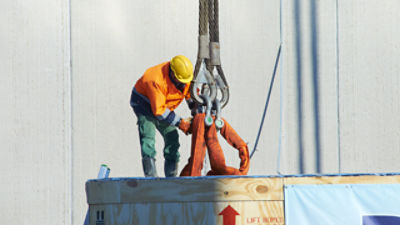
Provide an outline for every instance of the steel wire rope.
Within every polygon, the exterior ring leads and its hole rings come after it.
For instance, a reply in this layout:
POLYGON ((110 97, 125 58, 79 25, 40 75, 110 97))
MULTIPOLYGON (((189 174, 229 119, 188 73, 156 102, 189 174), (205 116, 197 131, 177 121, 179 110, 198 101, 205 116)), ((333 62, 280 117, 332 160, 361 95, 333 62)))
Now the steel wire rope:
MULTIPOLYGON (((207 0, 199 0, 199 39, 200 39, 201 36, 207 36, 208 30, 208 7, 207 0)), ((202 58, 200 50, 202 46, 200 46, 203 43, 199 40, 199 53, 198 51, 197 61, 196 61, 194 74, 197 75, 201 66, 202 58)))
POLYGON ((215 78, 222 95, 221 101, 223 109, 226 106, 229 100, 229 86, 223 70, 221 64, 220 56, 219 31, 219 0, 209 0, 208 6, 209 8, 208 17, 209 15, 209 23, 210 45, 210 60, 207 68, 212 75, 215 67, 218 74, 215 78))
MULTIPOLYGON (((215 38, 215 31, 214 8, 214 2, 213 0, 209 0, 208 5, 208 15, 209 35, 209 39, 212 43, 215 38)), ((211 74, 213 74, 212 72, 214 67, 211 63, 211 60, 212 54, 210 51, 210 59, 207 64, 207 68, 211 74)))
POLYGON ((278 64, 281 65, 280 66, 280 72, 281 76, 280 85, 280 108, 279 131, 279 140, 278 147, 277 166, 276 171, 280 176, 280 161, 282 141, 282 129, 283 120, 282 122, 283 106, 282 98, 283 96, 283 86, 282 69, 283 71, 282 63, 283 59, 279 59, 281 58, 281 50, 283 43, 283 39, 282 14, 283 4, 282 0, 280 0, 279 17, 279 22, 280 42, 279 47, 272 76, 266 102, 264 109, 262 118, 260 124, 259 130, 256 139, 254 147, 250 155, 250 159, 251 159, 257 149, 257 147, 259 139, 265 119, 266 114, 269 103, 271 93, 275 77, 278 64), (279 64, 279 60, 280 61, 282 62, 279 64))
POLYGON ((259 140, 262 130, 265 119, 266 114, 268 107, 273 86, 277 69, 279 62, 281 50, 281 45, 279 45, 279 46, 276 58, 273 72, 272 77, 270 83, 269 91, 268 92, 266 101, 262 117, 260 124, 259 130, 257 135, 254 147, 250 155, 250 160, 256 151, 259 140))

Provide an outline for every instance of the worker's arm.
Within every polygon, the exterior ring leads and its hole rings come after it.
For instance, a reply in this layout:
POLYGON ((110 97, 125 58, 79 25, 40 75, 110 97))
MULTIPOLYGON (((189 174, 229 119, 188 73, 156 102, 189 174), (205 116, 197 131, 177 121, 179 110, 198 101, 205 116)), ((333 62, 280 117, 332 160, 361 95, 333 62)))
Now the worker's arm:
POLYGON ((153 114, 158 120, 166 122, 171 125, 178 126, 180 122, 181 118, 173 111, 167 108, 166 103, 166 95, 161 88, 157 83, 151 83, 148 87, 147 96, 149 99, 151 105, 151 109, 153 113, 153 114))

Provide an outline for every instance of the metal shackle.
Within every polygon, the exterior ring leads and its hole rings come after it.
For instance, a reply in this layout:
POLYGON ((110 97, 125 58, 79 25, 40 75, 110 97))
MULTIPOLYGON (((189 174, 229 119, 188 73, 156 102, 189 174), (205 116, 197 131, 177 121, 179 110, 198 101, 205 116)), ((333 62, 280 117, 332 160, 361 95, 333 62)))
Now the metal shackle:
POLYGON ((222 109, 220 101, 217 98, 216 100, 215 98, 214 103, 216 110, 216 115, 215 124, 217 129, 220 129, 224 127, 224 121, 222 120, 221 113, 222 113, 221 110, 222 109))
POLYGON ((210 96, 204 95, 200 95, 200 96, 204 101, 205 103, 206 101, 206 113, 204 121, 206 126, 208 126, 208 127, 212 125, 214 121, 213 120, 212 115, 211 117, 212 102, 210 98, 208 97, 210 96))
POLYGON ((208 96, 211 102, 216 98, 217 94, 217 86, 213 76, 211 74, 206 68, 204 60, 203 60, 200 65, 196 65, 196 67, 200 67, 195 69, 194 78, 190 87, 190 92, 192 99, 196 102, 201 105, 205 105, 207 104, 200 95, 208 96))

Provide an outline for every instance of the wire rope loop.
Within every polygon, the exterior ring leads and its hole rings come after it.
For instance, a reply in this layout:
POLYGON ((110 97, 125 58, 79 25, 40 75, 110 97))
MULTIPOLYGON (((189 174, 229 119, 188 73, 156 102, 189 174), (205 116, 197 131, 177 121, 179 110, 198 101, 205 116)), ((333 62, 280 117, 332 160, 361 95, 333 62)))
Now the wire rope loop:
MULTIPOLYGON (((215 76, 215 78, 218 90, 219 91, 221 95, 220 98, 218 98, 221 105, 221 108, 224 108, 227 104, 229 100, 229 87, 226 81, 225 76, 223 72, 222 68, 219 64, 216 68, 217 73, 215 76)), ((218 93, 217 96, 219 96, 218 93)))

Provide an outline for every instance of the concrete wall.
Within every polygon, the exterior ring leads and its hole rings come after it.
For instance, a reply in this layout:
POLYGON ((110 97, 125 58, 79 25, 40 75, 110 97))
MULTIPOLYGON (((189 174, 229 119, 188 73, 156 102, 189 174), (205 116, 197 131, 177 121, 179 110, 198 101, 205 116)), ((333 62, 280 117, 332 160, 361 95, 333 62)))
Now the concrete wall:
POLYGON ((339 17, 341 22, 339 28, 340 39, 339 68, 341 80, 340 85, 340 115, 342 158, 343 170, 352 172, 399 171, 398 160, 400 156, 400 144, 399 133, 400 117, 399 72, 400 66, 398 62, 400 55, 400 45, 398 41, 400 37, 395 20, 399 22, 400 16, 397 10, 400 6, 400 1, 382 1, 358 1, 350 2, 344 1, 339 4, 339 17))
POLYGON ((0 103, 1 107, 0 114, 1 121, 0 136, 1 155, 0 160, 1 169, 0 196, 1 223, 13 225, 24 224, 71 224, 72 207, 71 176, 71 137, 70 64, 69 11, 68 2, 63 0, 52 0, 34 1, 17 0, 13 1, 0 1, 0 103))
MULTIPOLYGON (((0 162, 3 167, 0 199, 4 224, 82 224, 87 208, 84 184, 87 179, 95 178, 101 163, 108 163, 113 177, 142 176, 136 119, 129 105, 131 88, 147 67, 166 61, 176 54, 183 54, 195 61, 197 52, 198 0, 152 1, 58 0, 22 1, 0 1, 0 59, 1 145, 3 150, 0 162)), ((265 103, 279 43, 283 42, 281 58, 259 144, 251 164, 250 175, 309 173, 366 172, 393 172, 399 170, 399 93, 399 35, 397 28, 399 2, 395 0, 329 0, 325 1, 267 0, 235 0, 220 2, 220 32, 222 65, 230 85, 231 96, 229 104, 223 111, 224 116, 253 149, 265 103)), ((190 137, 181 134, 181 169, 189 158, 190 137)), ((224 143, 227 164, 238 166, 237 152, 224 143)), ((157 163, 159 174, 163 176, 162 153, 158 150, 157 163)), ((189 113, 184 103, 176 112, 186 117, 189 113)), ((158 134, 157 148, 162 149, 162 140, 158 134)))

